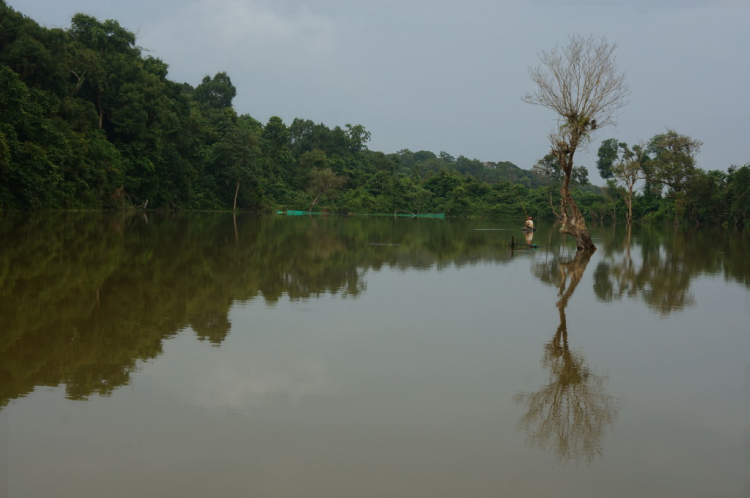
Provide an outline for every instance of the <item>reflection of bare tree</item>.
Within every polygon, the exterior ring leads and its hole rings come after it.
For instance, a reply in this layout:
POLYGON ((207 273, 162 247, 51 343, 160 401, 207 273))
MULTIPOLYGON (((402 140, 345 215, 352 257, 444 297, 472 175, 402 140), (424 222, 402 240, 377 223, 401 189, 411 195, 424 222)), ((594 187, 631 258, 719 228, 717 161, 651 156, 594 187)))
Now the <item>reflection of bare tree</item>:
POLYGON ((601 441, 617 414, 613 398, 605 390, 606 376, 597 375, 587 367, 582 355, 571 350, 568 346, 565 307, 580 281, 591 256, 590 252, 578 251, 572 261, 559 264, 560 274, 558 309, 560 318, 560 323, 552 340, 546 344, 542 363, 550 372, 549 383, 533 393, 517 393, 513 401, 527 406, 527 413, 519 420, 519 426, 525 430, 530 444, 545 450, 549 449, 556 453, 561 463, 584 458, 589 462, 601 453, 601 441))

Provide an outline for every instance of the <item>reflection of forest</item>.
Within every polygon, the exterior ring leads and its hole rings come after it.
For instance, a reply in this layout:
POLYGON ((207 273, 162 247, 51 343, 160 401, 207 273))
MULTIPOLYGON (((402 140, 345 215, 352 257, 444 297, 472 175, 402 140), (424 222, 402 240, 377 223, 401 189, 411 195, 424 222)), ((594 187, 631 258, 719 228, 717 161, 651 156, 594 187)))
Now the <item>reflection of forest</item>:
POLYGON ((555 453, 561 463, 583 459, 590 461, 601 452, 601 440, 613 422, 617 412, 612 396, 608 394, 605 388, 606 377, 598 375, 588 368, 584 356, 569 349, 567 323, 565 308, 579 283, 591 257, 591 253, 577 252, 570 262, 560 262, 554 257, 552 262, 540 263, 535 266, 535 273, 542 278, 552 281, 550 269, 557 269, 559 325, 552 340, 546 344, 542 364, 549 369, 549 382, 537 391, 529 393, 518 393, 513 400, 527 408, 518 425, 525 430, 530 444, 544 450, 549 449, 555 453))
POLYGON ((200 339, 219 345, 231 330, 227 314, 232 303, 262 297, 270 306, 285 295, 293 301, 333 293, 355 298, 365 290, 365 272, 386 267, 401 269, 459 266, 485 261, 507 262, 510 256, 495 238, 438 220, 326 218, 240 217, 234 222, 231 214, 126 216, 122 215, 55 213, 32 217, 7 215, 0 220, 0 322, 0 407, 38 387, 65 384, 68 397, 81 400, 92 394, 110 394, 115 387, 126 384, 138 361, 156 357, 161 351, 163 340, 190 326, 200 339))
POLYGON ((633 234, 629 226, 613 227, 612 234, 601 248, 602 258, 594 273, 594 290, 598 299, 608 302, 626 297, 643 301, 650 309, 661 314, 668 314, 694 305, 695 301, 690 292, 691 280, 700 275, 723 275, 726 280, 736 281, 750 288, 750 262, 747 257, 750 251, 747 233, 723 229, 708 230, 674 229, 667 231, 642 229, 633 234))

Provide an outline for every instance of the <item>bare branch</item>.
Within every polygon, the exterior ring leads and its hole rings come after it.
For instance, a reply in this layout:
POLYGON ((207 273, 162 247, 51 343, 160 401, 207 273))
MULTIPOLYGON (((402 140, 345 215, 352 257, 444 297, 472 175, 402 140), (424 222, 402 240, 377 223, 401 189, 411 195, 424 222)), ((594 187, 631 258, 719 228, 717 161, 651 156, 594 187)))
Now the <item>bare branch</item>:
POLYGON ((578 128, 585 133, 615 123, 615 113, 626 104, 630 91, 623 72, 619 72, 614 52, 618 44, 610 43, 604 38, 596 39, 592 36, 585 38, 579 35, 569 36, 569 43, 564 47, 556 47, 549 52, 543 51, 540 56, 541 65, 528 69, 531 78, 538 88, 522 97, 525 102, 553 109, 569 127, 578 128))

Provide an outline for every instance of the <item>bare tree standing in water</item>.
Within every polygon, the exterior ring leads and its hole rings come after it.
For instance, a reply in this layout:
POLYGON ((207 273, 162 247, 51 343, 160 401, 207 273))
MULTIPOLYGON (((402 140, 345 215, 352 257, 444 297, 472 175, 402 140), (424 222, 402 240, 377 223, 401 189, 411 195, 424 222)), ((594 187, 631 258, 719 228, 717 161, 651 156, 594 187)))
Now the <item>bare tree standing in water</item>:
POLYGON ((586 146, 594 130, 615 123, 615 113, 628 102, 629 87, 625 81, 625 74, 618 71, 614 52, 617 46, 608 42, 605 38, 598 39, 578 35, 570 36, 568 44, 540 54, 540 66, 529 70, 530 77, 537 86, 537 90, 522 97, 525 102, 550 108, 558 113, 558 130, 550 135, 551 153, 556 157, 565 176, 561 189, 561 232, 570 234, 575 238, 578 250, 592 251, 596 249, 588 233, 584 219, 572 197, 570 189, 574 155, 579 146, 586 146))

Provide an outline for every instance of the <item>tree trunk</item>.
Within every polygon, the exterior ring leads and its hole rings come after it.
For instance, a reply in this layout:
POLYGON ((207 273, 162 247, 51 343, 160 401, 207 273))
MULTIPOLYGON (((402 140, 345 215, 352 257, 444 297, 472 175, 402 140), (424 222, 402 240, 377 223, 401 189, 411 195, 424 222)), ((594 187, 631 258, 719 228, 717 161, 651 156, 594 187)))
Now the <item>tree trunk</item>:
POLYGON ((546 196, 552 212, 556 219, 560 221, 561 217, 557 212, 554 207, 553 197, 552 192, 552 187, 550 183, 546 196))
POLYGON ((236 189, 234 197, 233 207, 233 211, 236 211, 237 201, 238 193, 240 186, 240 181, 238 178, 236 181, 236 189))
POLYGON ((628 209, 627 224, 630 225, 632 221, 632 202, 633 188, 634 187, 630 186, 628 192, 628 209))
POLYGON ((578 251, 583 251, 594 252, 596 248, 591 239, 587 230, 584 219, 571 195, 569 188, 569 177, 566 173, 561 190, 561 219, 562 225, 559 232, 571 235, 575 239, 578 251))
POLYGON ((103 129, 103 121, 104 111, 102 103, 102 92, 98 92, 97 99, 98 115, 99 113, 98 120, 98 125, 99 129, 103 129))
POLYGON ((597 248, 593 243, 588 233, 584 219, 572 197, 569 187, 573 169, 573 159, 575 151, 579 142, 579 136, 572 136, 567 144, 562 140, 553 147, 552 152, 558 160, 564 175, 562 186, 560 191, 561 195, 561 209, 560 220, 562 224, 559 232, 571 235, 575 239, 578 251, 594 252, 597 248))
POLYGON ((323 194, 321 193, 316 196, 311 203, 310 208, 309 206, 309 211, 312 212, 315 204, 317 204, 317 203, 323 194))

